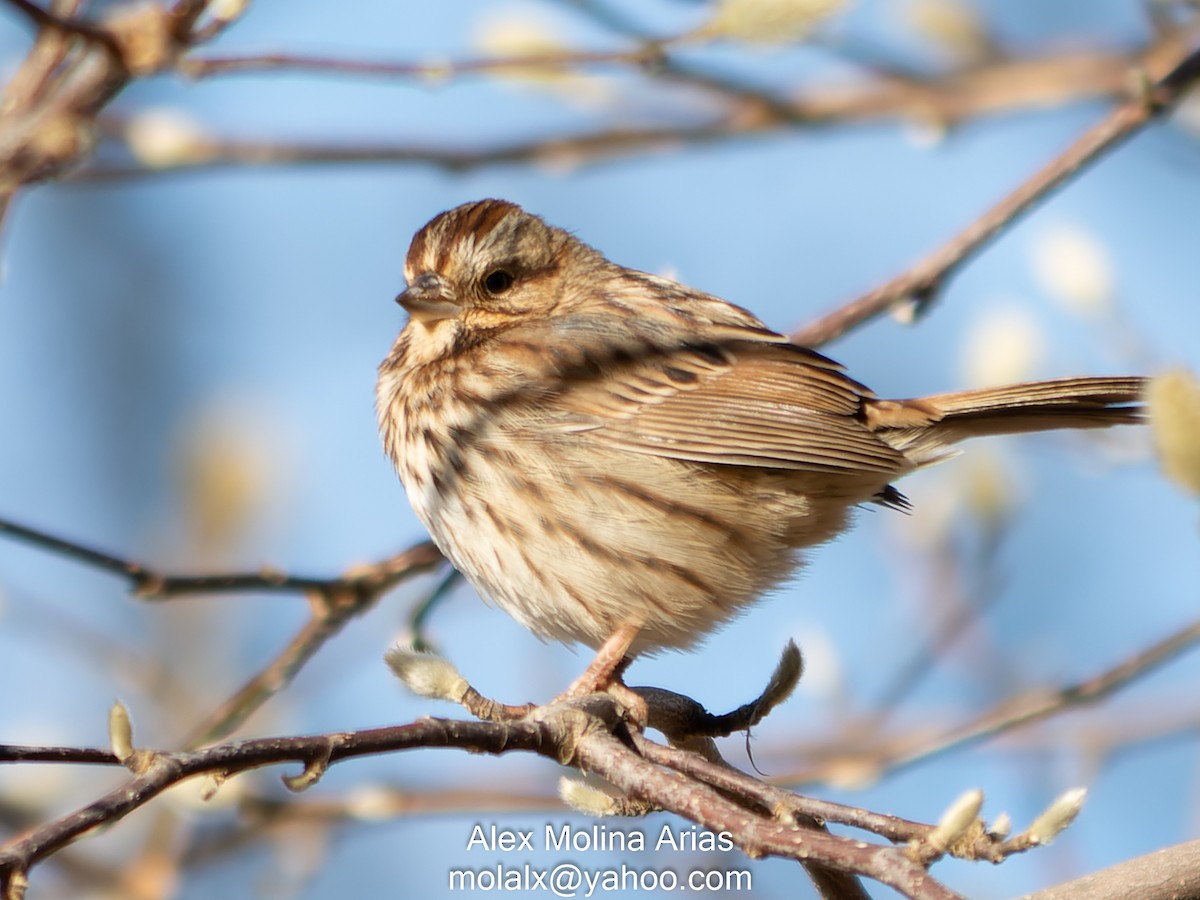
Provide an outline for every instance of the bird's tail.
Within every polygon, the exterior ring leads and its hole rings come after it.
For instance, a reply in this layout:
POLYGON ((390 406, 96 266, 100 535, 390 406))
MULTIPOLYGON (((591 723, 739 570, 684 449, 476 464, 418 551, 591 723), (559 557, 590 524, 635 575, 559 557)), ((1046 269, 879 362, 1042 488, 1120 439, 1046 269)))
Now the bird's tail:
POLYGON ((970 390, 907 400, 868 401, 867 420, 874 430, 919 465, 941 459, 953 444, 972 437, 1058 429, 1095 428, 1137 423, 1143 420, 1143 409, 1139 402, 1148 379, 1131 376, 1123 377, 1079 377, 970 390))

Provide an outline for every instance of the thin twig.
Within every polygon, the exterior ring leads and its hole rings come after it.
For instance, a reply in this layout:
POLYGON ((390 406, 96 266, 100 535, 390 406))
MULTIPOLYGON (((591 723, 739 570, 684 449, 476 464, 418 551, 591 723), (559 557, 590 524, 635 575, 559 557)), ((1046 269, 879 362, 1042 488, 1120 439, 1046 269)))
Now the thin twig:
POLYGON ((333 578, 298 576, 268 569, 255 572, 206 575, 177 575, 167 574, 127 559, 5 519, 0 519, 0 536, 8 536, 91 567, 128 580, 132 593, 144 600, 165 600, 187 595, 251 592, 322 594, 373 592, 386 589, 406 577, 423 572, 440 563, 441 556, 431 542, 422 542, 378 564, 357 568, 353 573, 333 578))
POLYGON ((40 762, 64 764, 107 765, 120 765, 119 761, 111 751, 97 748, 51 747, 1 744, 0 749, 0 763, 31 763, 40 762))
POLYGON ((870 738, 872 749, 864 753, 855 753, 840 745, 831 763, 798 770, 782 776, 777 780, 791 784, 817 783, 829 780, 839 772, 855 766, 877 773, 888 772, 923 762, 970 744, 976 743, 1071 710, 1094 704, 1172 661, 1200 644, 1200 619, 1091 678, 1055 689, 1038 688, 1008 699, 977 718, 930 738, 925 737, 881 744, 877 735, 870 738))
POLYGON ((112 56, 115 62, 121 62, 121 50, 111 34, 103 29, 82 20, 60 16, 53 12, 48 11, 27 0, 3 0, 9 5, 15 8, 39 28, 50 29, 78 36, 101 47, 112 56))
POLYGON ((951 541, 942 542, 934 553, 936 570, 931 581, 931 609, 921 617, 929 620, 926 639, 914 638, 912 653, 891 675, 887 684, 873 703, 874 710, 862 730, 878 733, 884 724, 929 673, 938 660, 942 660, 967 631, 978 625, 985 614, 1004 597, 1004 575, 999 564, 999 554, 1007 523, 1005 517, 980 517, 981 536, 976 551, 966 560, 951 547, 951 541), (964 582, 968 572, 975 583, 968 587, 964 582))
POLYGON ((902 303, 916 303, 918 311, 936 297, 950 277, 1021 216, 1091 164, 1155 120, 1169 112, 1200 75, 1200 49, 1190 53, 1162 78, 1148 83, 1138 95, 1122 104, 1071 146, 941 248, 905 272, 863 296, 836 309, 792 334, 793 341, 806 346, 820 346, 902 303))
POLYGON ((304 665, 352 619, 372 608, 379 598, 398 581, 433 570, 443 563, 442 557, 430 543, 425 542, 341 581, 345 583, 312 594, 312 615, 283 650, 231 696, 193 727, 183 746, 193 747, 226 737, 238 728, 269 699, 287 688, 304 665), (365 588, 348 588, 349 584, 370 585, 365 588), (376 572, 387 573, 381 578, 376 572))
POLYGON ((305 664, 353 618, 370 609, 379 598, 399 582, 434 569, 444 562, 433 543, 424 541, 378 563, 358 567, 345 574, 331 578, 302 577, 269 570, 251 573, 184 576, 165 574, 126 559, 7 520, 0 520, 0 533, 127 580, 135 595, 146 600, 163 600, 189 595, 253 591, 299 593, 309 597, 313 608, 309 619, 284 649, 215 710, 194 726, 185 746, 193 746, 219 739, 239 728, 249 716, 272 697, 287 687, 305 664))
MULTIPOLYGON (((528 163, 594 164, 655 149, 697 146, 796 128, 852 122, 920 120, 946 127, 974 116, 1091 98, 1129 96, 1129 69, 1139 67, 1156 74, 1174 64, 1182 53, 1183 39, 1173 36, 1139 53, 1083 54, 996 63, 975 72, 958 73, 926 82, 889 78, 841 88, 826 86, 797 98, 789 98, 667 59, 653 69, 653 77, 687 83, 726 101, 727 112, 709 121, 635 127, 607 125, 592 132, 547 135, 477 148, 411 144, 341 145, 236 139, 204 134, 190 136, 190 146, 178 148, 174 158, 152 166, 102 163, 74 172, 71 180, 104 181, 152 177, 232 166, 277 166, 327 164, 423 164, 458 173, 486 166, 528 163)), ((366 63, 325 59, 319 65, 350 74, 363 65, 364 72, 443 76, 507 65, 504 61, 468 60, 446 63, 444 71, 434 64, 366 63)), ((287 65, 284 56, 269 56, 227 61, 221 66, 287 65)), ((126 124, 110 119, 105 128, 109 135, 123 140, 126 124)))
POLYGON ((965 744, 983 740, 1003 732, 1057 715, 1068 709, 1075 709, 1099 702, 1136 680, 1171 662, 1200 644, 1200 620, 1150 646, 1099 675, 1052 691, 1035 690, 1008 700, 993 711, 966 725, 948 732, 936 741, 894 758, 894 765, 909 765, 919 760, 923 761, 965 744))
POLYGON ((409 616, 408 624, 413 649, 421 651, 434 652, 436 648, 426 635, 428 622, 434 611, 462 580, 461 572, 451 566, 442 579, 426 597, 414 605, 409 616))
POLYGON ((282 72, 319 75, 343 75, 352 77, 408 78, 439 82, 466 75, 479 75, 512 71, 544 70, 551 72, 572 71, 595 65, 610 65, 643 67, 657 63, 664 53, 659 45, 646 45, 632 49, 605 51, 570 51, 426 62, 408 62, 369 60, 287 53, 267 53, 254 55, 189 57, 179 62, 179 70, 187 77, 199 80, 218 76, 267 72, 282 72))
MULTIPOLYGON (((0 847, 0 885, 12 871, 23 871, 96 827, 119 820, 176 783, 206 773, 225 775, 285 762, 332 764, 348 758, 425 746, 457 746, 494 754, 507 748, 535 750, 545 731, 540 723, 528 722, 501 724, 425 719, 413 724, 338 734, 238 741, 188 752, 148 754, 145 769, 125 784, 83 808, 47 824, 0 847)), ((28 760, 36 748, 7 748, 9 756, 18 755, 28 760)), ((105 753, 98 750, 80 750, 80 756, 105 753)))

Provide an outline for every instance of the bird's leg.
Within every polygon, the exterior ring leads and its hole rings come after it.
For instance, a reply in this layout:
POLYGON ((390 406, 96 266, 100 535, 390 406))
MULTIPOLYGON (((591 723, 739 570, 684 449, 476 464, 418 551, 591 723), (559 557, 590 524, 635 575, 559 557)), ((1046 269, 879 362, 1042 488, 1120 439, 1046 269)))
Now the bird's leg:
POLYGON ((627 623, 619 626, 597 651, 597 655, 580 676, 576 678, 562 695, 557 699, 573 699, 593 693, 605 691, 611 684, 620 682, 621 675, 629 663, 626 654, 640 630, 640 626, 627 623))
POLYGON ((633 660, 626 654, 640 631, 640 625, 625 623, 618 627, 599 649, 596 656, 584 671, 555 701, 575 700, 593 693, 606 692, 613 694, 630 712, 634 720, 644 723, 647 715, 647 708, 644 700, 624 685, 622 678, 624 671, 633 660))

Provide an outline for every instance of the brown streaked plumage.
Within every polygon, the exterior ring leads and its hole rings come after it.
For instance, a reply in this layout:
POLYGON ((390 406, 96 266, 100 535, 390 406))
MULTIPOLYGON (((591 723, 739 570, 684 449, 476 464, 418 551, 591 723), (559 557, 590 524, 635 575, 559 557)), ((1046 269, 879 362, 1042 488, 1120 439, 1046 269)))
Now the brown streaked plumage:
POLYGON ((408 289, 397 298, 411 317, 380 369, 377 400, 382 436, 416 512, 442 550, 479 591, 540 636, 599 647, 624 625, 634 652, 692 645, 785 579, 799 563, 797 552, 843 531, 851 507, 869 501, 905 506, 891 481, 952 454, 954 443, 973 436, 1066 428, 1090 428, 1137 421, 1140 377, 1074 378, 902 400, 882 400, 815 351, 793 345, 742 308, 665 279, 620 267, 567 233, 503 200, 482 200, 439 214, 414 237, 406 262, 408 289))

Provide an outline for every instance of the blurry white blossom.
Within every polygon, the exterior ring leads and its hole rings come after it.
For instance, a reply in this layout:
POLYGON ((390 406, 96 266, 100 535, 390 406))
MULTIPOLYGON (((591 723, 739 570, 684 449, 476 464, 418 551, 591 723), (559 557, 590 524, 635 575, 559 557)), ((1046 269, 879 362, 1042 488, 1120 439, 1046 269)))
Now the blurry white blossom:
POLYGON ((364 784, 350 789, 346 794, 345 803, 346 812, 350 817, 363 821, 383 821, 400 815, 405 811, 404 807, 405 799, 403 795, 377 784, 364 784))
POLYGON ((1070 226, 1061 226, 1042 236, 1032 247, 1032 264, 1034 276, 1042 289, 1069 311, 1082 316, 1096 316, 1105 314, 1111 307, 1115 290, 1115 278, 1109 254, 1093 234, 1081 228, 1070 226))
POLYGON ((848 755, 827 762, 825 781, 829 786, 844 790, 864 790, 878 784, 884 773, 882 763, 868 754, 848 755))
MULTIPOLYGON (((570 49, 560 36, 545 20, 509 10, 500 10, 480 20, 476 25, 473 45, 482 54, 499 59, 562 55, 570 49)), ((533 78, 554 77, 559 73, 540 68, 502 70, 502 74, 533 78)))
POLYGON ((183 499, 183 506, 195 540, 205 551, 217 551, 236 544, 250 528, 260 525, 280 497, 287 460, 283 442, 273 434, 273 421, 265 409, 242 398, 227 397, 195 412, 183 425, 177 439, 176 471, 183 499))
POLYGON ((994 48, 985 23, 976 9, 962 0, 910 0, 905 7, 905 16, 912 28, 922 37, 934 44, 955 64, 964 65, 980 61, 992 55, 994 48))
POLYGON ((710 37, 722 37, 745 41, 772 44, 785 43, 804 39, 818 26, 848 6, 848 0, 719 0, 714 16, 698 33, 710 37))
POLYGON ((150 168, 162 168, 201 161, 211 154, 211 147, 207 137, 197 122, 179 109, 170 107, 157 107, 139 111, 127 123, 125 129, 125 139, 131 153, 143 165, 150 168))
POLYGON ((827 701, 837 701, 845 697, 845 679, 837 646, 824 629, 810 624, 793 631, 796 644, 803 648, 804 673, 799 683, 799 690, 827 701))
POLYGON ((1022 307, 1008 304, 990 308, 977 317, 966 337, 961 351, 962 369, 966 382, 973 386, 989 386, 1022 381, 1032 378, 1046 351, 1046 336, 1039 322, 1022 307))
POLYGON ((884 517, 883 521, 892 540, 903 546, 923 553, 943 545, 951 531, 962 509, 962 504, 957 482, 949 474, 955 470, 940 467, 933 471, 927 471, 911 477, 920 480, 920 502, 916 504, 909 515, 884 517))
POLYGON ((1172 116, 1172 121, 1194 136, 1200 137, 1200 90, 1192 89, 1186 94, 1175 110, 1172 116))
POLYGON ((249 5, 249 0, 210 0, 207 10, 208 14, 212 19, 222 23, 230 22, 238 18, 245 13, 249 5))
POLYGON ((1164 474, 1178 485, 1200 496, 1200 382, 1189 371, 1178 369, 1156 377, 1151 381, 1146 393, 1155 444, 1164 474))
POLYGON ((912 492, 921 498, 908 516, 890 517, 886 520, 891 537, 901 545, 922 552, 930 552, 947 545, 953 531, 966 519, 987 528, 994 528, 1010 518, 1014 510, 1024 502, 1027 495, 1025 475, 1015 459, 998 445, 978 444, 948 465, 923 474, 920 488, 912 492))
MULTIPOLYGON (((562 35, 543 18, 511 10, 500 10, 482 17, 476 24, 472 44, 483 56, 499 60, 514 60, 562 57, 575 52, 562 35)), ((611 100, 614 92, 610 80, 596 75, 586 74, 568 65, 531 65, 498 66, 491 74, 495 77, 507 79, 550 90, 573 102, 589 105, 597 105, 611 100)))
POLYGON ((241 779, 212 775, 187 779, 174 785, 166 795, 168 804, 176 815, 189 819, 197 819, 212 815, 214 810, 219 809, 229 810, 237 808, 239 804, 245 800, 248 790, 246 783, 241 779))
POLYGON ((997 451, 984 448, 975 448, 959 465, 958 476, 963 504, 975 520, 990 525, 995 525, 1009 518, 1015 507, 1022 501, 1018 474, 997 451))
POLYGON ((902 136, 915 148, 921 150, 933 150, 942 144, 950 133, 949 124, 944 117, 937 116, 932 107, 927 115, 914 115, 905 119, 902 124, 902 136))

